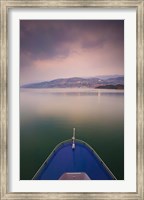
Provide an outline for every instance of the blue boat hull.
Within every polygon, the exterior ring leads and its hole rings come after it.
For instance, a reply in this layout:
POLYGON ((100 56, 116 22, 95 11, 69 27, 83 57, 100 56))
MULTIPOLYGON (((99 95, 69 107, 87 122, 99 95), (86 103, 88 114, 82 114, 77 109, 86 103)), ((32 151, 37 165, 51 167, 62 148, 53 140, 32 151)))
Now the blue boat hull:
POLYGON ((66 173, 84 173, 92 180, 113 180, 117 179, 115 177, 105 164, 96 153, 89 145, 82 141, 78 140, 75 141, 75 147, 76 148, 72 149, 72 142, 73 141, 69 140, 58 145, 52 153, 46 160, 38 171, 35 175, 33 179, 34 180, 56 180, 60 179, 61 176, 66 173))

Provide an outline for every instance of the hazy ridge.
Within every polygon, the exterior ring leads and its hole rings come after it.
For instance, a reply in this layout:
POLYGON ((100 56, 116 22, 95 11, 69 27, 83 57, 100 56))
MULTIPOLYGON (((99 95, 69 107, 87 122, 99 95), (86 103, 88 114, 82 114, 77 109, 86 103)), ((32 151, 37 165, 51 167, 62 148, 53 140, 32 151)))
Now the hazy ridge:
POLYGON ((81 77, 63 78, 57 79, 49 81, 37 82, 39 83, 33 83, 22 85, 21 88, 99 88, 116 89, 123 89, 124 87, 124 77, 122 76, 115 76, 117 77, 111 76, 113 77, 107 76, 108 77, 104 76, 103 77, 99 78, 101 77, 82 78, 81 77))

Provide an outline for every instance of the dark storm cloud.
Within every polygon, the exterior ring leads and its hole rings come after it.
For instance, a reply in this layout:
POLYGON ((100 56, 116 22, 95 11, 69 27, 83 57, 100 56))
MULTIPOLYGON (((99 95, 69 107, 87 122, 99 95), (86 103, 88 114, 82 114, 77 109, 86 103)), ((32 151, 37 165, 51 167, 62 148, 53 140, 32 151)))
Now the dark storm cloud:
POLYGON ((113 46, 117 46, 120 48, 121 46, 123 50, 124 42, 124 22, 122 21, 118 21, 114 20, 112 21, 99 21, 95 22, 91 27, 90 29, 90 25, 88 25, 90 32, 91 30, 94 36, 95 34, 95 38, 93 39, 89 39, 83 42, 82 44, 83 48, 101 48, 105 45, 111 44, 113 46))
POLYGON ((68 34, 68 33, 66 29, 68 28, 63 26, 60 27, 61 22, 57 24, 56 26, 57 22, 51 21, 21 21, 21 52, 29 52, 32 58, 35 59, 39 59, 52 58, 58 56, 67 56, 70 50, 66 48, 67 47, 62 48, 64 43, 71 42, 74 40, 74 36, 72 34, 68 34))
POLYGON ((124 36, 123 32, 124 22, 119 20, 60 20, 21 20, 20 25, 20 36, 21 62, 21 66, 27 66, 31 61, 38 59, 40 60, 45 59, 53 59, 61 57, 63 58, 68 56, 72 53, 71 44, 78 43, 82 46, 81 47, 86 49, 93 48, 101 48, 108 43, 114 46, 118 45, 123 50, 123 44, 124 36), (26 64, 27 61, 27 65, 26 64))
POLYGON ((124 70, 124 20, 20 20, 20 71, 21 77, 20 79, 21 83, 25 83, 46 80, 50 80, 63 77, 88 76, 100 75, 119 74, 123 74, 124 70))
POLYGON ((106 44, 104 43, 108 41, 104 38, 100 40, 91 40, 85 41, 82 43, 82 47, 85 48, 101 48, 106 44))

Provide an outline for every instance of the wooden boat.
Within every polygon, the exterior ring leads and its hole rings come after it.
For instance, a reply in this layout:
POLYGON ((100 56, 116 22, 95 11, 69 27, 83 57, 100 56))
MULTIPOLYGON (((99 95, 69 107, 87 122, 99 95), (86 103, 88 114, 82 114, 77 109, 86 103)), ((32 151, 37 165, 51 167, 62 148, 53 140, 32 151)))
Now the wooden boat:
POLYGON ((35 175, 34 174, 33 180, 116 180, 116 178, 110 170, 103 161, 98 155, 92 148, 92 147, 85 142, 81 140, 76 139, 75 136, 75 128, 74 130, 72 139, 64 141, 56 146, 56 147, 50 155, 45 161, 35 175))

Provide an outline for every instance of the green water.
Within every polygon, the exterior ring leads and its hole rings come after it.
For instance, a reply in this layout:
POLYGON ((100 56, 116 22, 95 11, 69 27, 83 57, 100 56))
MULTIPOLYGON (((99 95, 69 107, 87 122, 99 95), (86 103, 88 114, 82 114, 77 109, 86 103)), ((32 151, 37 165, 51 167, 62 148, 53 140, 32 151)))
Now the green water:
POLYGON ((124 95, 123 90, 108 90, 86 89, 22 89, 20 93, 20 180, 30 180, 34 175, 41 165, 57 144, 64 140, 69 139, 72 137, 73 128, 76 128, 76 138, 83 140, 92 146, 117 178, 121 180, 124 179, 124 95))

